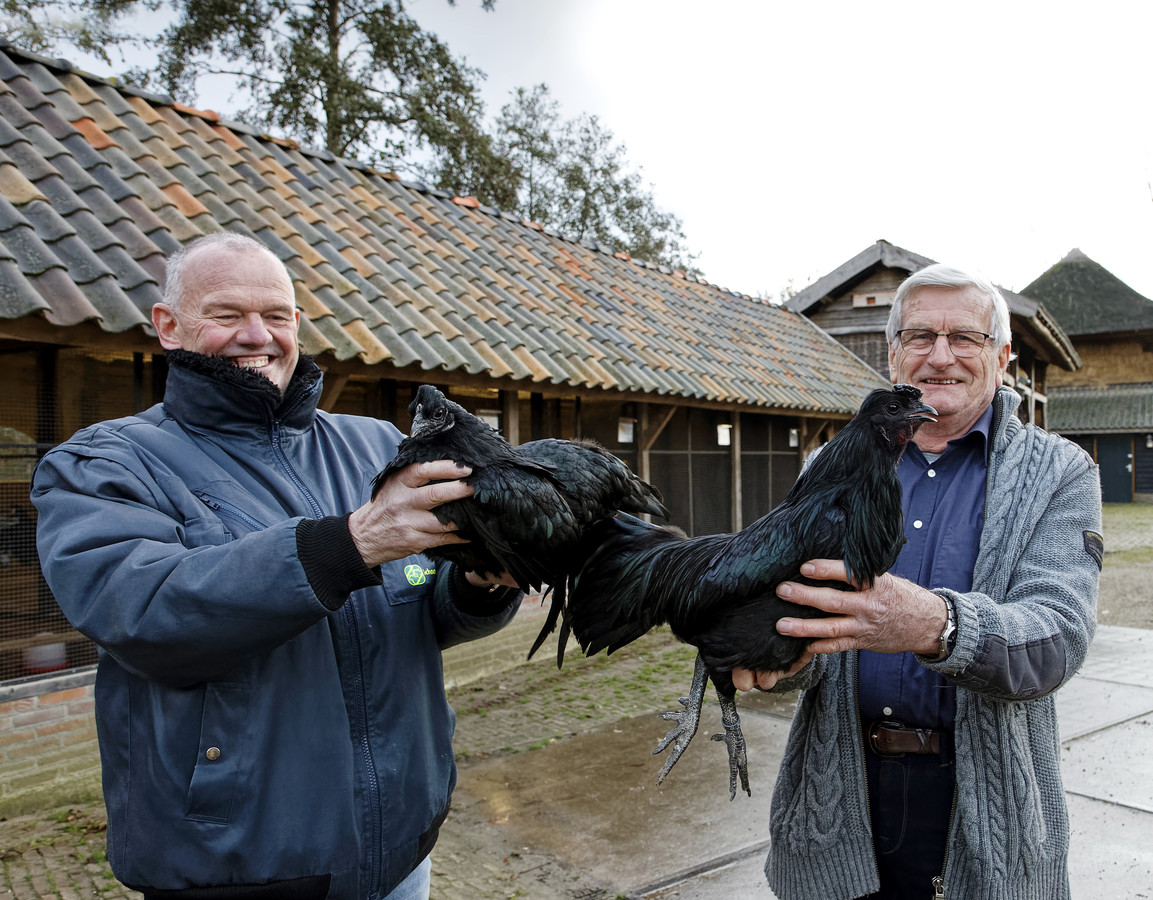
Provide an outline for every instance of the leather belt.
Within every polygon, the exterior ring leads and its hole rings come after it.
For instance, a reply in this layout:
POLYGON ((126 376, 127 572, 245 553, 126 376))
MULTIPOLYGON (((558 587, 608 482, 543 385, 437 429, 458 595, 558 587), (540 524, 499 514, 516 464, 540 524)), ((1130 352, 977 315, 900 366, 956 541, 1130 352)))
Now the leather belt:
POLYGON ((898 757, 908 754, 928 755, 940 753, 943 736, 947 738, 949 733, 938 729, 914 728, 906 728, 897 722, 887 721, 878 721, 869 726, 866 732, 867 743, 877 755, 885 757, 898 757))

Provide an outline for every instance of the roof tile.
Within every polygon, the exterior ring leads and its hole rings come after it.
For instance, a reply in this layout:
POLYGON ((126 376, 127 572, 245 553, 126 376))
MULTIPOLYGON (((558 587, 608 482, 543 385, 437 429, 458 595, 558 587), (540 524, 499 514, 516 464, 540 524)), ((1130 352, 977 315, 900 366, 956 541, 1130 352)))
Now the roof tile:
POLYGON ((300 343, 307 352, 350 360, 541 383, 850 414, 879 377, 799 316, 589 243, 579 243, 479 204, 463 205, 449 196, 319 151, 304 150, 157 97, 124 93, 106 83, 0 47, 0 280, 0 316, 41 315, 62 326, 92 320, 107 332, 134 329, 151 336, 147 310, 158 295, 165 255, 195 235, 227 228, 261 238, 290 267, 302 313, 300 343))

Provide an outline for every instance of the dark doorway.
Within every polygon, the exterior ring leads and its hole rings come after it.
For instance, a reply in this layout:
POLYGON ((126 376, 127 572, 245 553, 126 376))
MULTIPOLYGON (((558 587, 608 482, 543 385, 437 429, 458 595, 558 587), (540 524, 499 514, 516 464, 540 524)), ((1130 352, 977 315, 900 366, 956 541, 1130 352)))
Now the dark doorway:
POLYGON ((1104 502, 1128 503, 1133 501, 1133 453, 1132 436, 1127 434, 1121 435, 1107 434, 1097 436, 1097 456, 1100 469, 1102 488, 1102 498, 1104 502))

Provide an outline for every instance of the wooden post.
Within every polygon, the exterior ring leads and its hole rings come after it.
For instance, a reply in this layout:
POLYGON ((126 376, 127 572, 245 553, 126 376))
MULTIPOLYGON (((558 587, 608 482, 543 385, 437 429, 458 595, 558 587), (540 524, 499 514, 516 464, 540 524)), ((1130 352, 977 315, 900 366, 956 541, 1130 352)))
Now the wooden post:
POLYGON ((514 447, 520 444, 520 428, 518 395, 516 391, 503 391, 499 391, 502 413, 502 421, 504 428, 504 436, 514 447))

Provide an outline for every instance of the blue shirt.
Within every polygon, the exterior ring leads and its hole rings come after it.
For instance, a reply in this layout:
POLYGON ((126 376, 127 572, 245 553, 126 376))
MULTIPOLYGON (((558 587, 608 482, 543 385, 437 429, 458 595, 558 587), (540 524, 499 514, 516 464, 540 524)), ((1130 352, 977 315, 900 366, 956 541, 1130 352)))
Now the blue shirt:
MULTIPOLYGON (((949 442, 943 454, 931 462, 916 445, 910 445, 899 464, 906 543, 891 572, 927 588, 948 588, 961 592, 969 592, 984 520, 987 471, 987 443, 993 419, 990 405, 966 435, 949 442)), ((941 676, 919 663, 913 653, 887 654, 861 650, 859 656, 858 701, 864 724, 880 719, 896 720, 908 727, 952 729, 955 716, 955 687, 941 676)))

